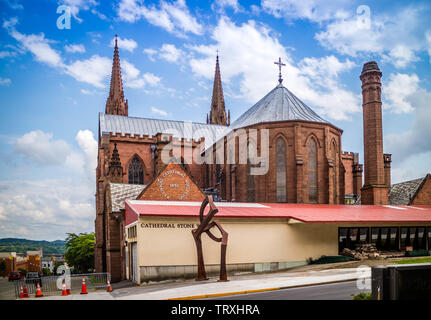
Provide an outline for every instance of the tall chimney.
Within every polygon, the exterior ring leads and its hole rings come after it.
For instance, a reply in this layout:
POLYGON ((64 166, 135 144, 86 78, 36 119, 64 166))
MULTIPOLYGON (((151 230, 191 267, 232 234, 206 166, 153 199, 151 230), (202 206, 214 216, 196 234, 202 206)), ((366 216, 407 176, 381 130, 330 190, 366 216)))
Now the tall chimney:
POLYGON ((381 78, 382 74, 375 60, 364 64, 360 78, 362 82, 363 110, 364 153, 364 185, 361 191, 361 204, 388 204, 388 188, 385 177, 384 159, 383 150, 382 115, 381 88, 381 78))

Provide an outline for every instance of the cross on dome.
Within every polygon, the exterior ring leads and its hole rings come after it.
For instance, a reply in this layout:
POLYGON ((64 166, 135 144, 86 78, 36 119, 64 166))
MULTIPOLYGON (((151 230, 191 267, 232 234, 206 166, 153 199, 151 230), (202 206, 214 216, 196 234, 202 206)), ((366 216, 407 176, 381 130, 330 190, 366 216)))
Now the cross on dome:
POLYGON ((281 58, 280 56, 278 62, 275 62, 273 63, 279 66, 279 80, 278 80, 280 84, 281 84, 283 80, 282 77, 281 72, 281 68, 282 66, 286 66, 286 64, 282 63, 281 58))

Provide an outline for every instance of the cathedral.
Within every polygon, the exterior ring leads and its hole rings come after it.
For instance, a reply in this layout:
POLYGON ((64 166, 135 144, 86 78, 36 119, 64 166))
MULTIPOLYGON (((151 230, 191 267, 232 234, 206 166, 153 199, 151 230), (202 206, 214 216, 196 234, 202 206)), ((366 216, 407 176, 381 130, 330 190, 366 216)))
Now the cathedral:
MULTIPOLYGON (((169 155, 184 171, 183 175, 200 190, 194 193, 199 196, 188 200, 200 200, 200 194, 213 194, 218 201, 238 202, 326 204, 388 204, 388 191, 391 185, 391 155, 383 153, 381 85, 380 79, 382 74, 376 62, 369 62, 364 65, 360 78, 362 82, 364 135, 364 166, 360 164, 358 153, 343 151, 342 146, 342 130, 320 116, 283 85, 281 73, 275 87, 259 101, 231 123, 230 111, 226 112, 219 59, 217 54, 211 105, 205 121, 184 124, 182 121, 129 117, 129 106, 123 88, 118 46, 116 40, 114 51, 109 93, 104 113, 99 113, 98 154, 96 174, 96 216, 95 223, 96 241, 95 264, 96 272, 110 272, 114 282, 125 278, 123 262, 125 258, 124 245, 124 199, 143 199, 142 195, 167 165, 163 152, 169 146, 169 155), (265 147, 269 155, 258 163, 240 161, 240 145, 246 145, 260 156, 265 147), (196 162, 188 156, 193 153, 214 161, 196 162), (265 167, 264 174, 252 174, 260 167, 265 167), (205 139, 209 135, 216 137, 209 142, 205 139), (222 155, 221 161, 217 161, 219 150, 222 155), (246 132, 243 137, 235 133, 246 132), (200 132, 206 133, 199 136, 195 134, 200 132), (262 133, 267 133, 264 140, 262 133)), ((170 196, 163 192, 160 200, 186 200, 180 197, 170 196)), ((178 187, 178 181, 170 185, 178 187)))

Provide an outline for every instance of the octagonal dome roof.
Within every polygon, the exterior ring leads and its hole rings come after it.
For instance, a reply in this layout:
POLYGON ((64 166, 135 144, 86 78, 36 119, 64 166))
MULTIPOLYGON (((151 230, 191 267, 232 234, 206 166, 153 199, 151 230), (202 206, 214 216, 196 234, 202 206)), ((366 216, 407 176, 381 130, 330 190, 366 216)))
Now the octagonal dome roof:
POLYGON ((281 84, 279 84, 258 102, 239 117, 230 127, 231 129, 235 129, 249 126, 255 124, 266 122, 272 122, 294 120, 298 120, 325 123, 330 123, 322 118, 285 87, 281 84))

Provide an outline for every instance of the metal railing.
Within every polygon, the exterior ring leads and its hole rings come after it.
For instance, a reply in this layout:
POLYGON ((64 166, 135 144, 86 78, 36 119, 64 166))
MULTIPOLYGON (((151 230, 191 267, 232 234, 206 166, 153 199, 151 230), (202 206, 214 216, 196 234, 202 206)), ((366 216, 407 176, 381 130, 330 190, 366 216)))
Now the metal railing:
POLYGON ((66 288, 70 290, 71 293, 77 293, 81 291, 82 285, 82 280, 84 277, 87 290, 88 291, 107 288, 107 280, 110 280, 110 273, 91 273, 89 274, 76 274, 53 276, 46 276, 34 279, 26 279, 14 281, 15 293, 16 298, 19 298, 20 294, 21 286, 26 287, 29 296, 36 295, 37 283, 39 284, 43 295, 61 295, 63 282, 66 284, 66 288))

